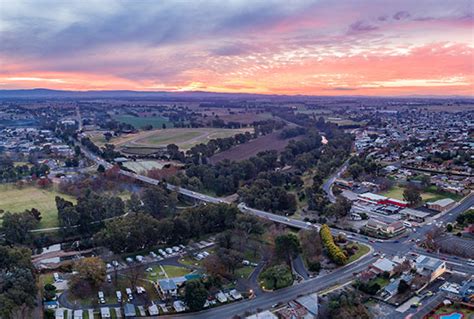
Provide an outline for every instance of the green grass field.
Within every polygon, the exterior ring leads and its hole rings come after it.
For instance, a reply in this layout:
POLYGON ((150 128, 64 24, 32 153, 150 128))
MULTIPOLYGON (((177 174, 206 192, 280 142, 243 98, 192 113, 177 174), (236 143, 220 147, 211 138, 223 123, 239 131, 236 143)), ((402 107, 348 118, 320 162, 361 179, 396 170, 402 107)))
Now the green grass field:
MULTIPOLYGON (((163 265, 163 268, 169 278, 180 277, 188 274, 191 272, 189 269, 182 267, 167 265, 163 265)), ((146 279, 154 281, 166 278, 166 277, 163 273, 162 275, 161 267, 158 265, 151 267, 153 270, 147 274, 146 279)))
POLYGON ((39 210, 41 213, 42 218, 39 225, 39 228, 46 228, 59 226, 58 225, 57 211, 55 201, 55 196, 60 196, 70 201, 75 202, 75 199, 70 196, 58 193, 58 192, 52 189, 45 190, 32 186, 26 186, 20 189, 13 185, 0 185, 0 209, 14 213, 21 212, 27 209, 35 208, 39 210))
POLYGON ((137 129, 141 129, 143 127, 147 125, 152 125, 154 129, 161 128, 164 123, 168 129, 173 127, 173 123, 167 119, 163 117, 159 116, 147 117, 138 117, 130 115, 114 115, 113 118, 117 121, 132 125, 137 129))
POLYGON ((165 147, 169 144, 176 144, 181 150, 187 150, 196 145, 202 143, 206 144, 209 140, 213 139, 230 137, 239 133, 254 132, 252 128, 234 129, 208 128, 178 128, 174 129, 162 129, 149 132, 144 132, 132 140, 128 141, 124 146, 143 147, 165 147))
POLYGON ((358 249, 356 253, 349 257, 347 264, 348 263, 352 262, 358 259, 370 251, 370 249, 368 246, 361 244, 354 243, 354 245, 358 246, 358 249))
MULTIPOLYGON (((440 192, 436 191, 436 189, 431 188, 426 191, 421 192, 421 196, 423 201, 426 202, 432 202, 440 199, 447 198, 451 198, 455 200, 459 200, 461 198, 458 195, 444 192, 440 192)), ((389 190, 381 194, 381 195, 401 200, 403 200, 403 194, 404 188, 400 186, 394 186, 389 190)))

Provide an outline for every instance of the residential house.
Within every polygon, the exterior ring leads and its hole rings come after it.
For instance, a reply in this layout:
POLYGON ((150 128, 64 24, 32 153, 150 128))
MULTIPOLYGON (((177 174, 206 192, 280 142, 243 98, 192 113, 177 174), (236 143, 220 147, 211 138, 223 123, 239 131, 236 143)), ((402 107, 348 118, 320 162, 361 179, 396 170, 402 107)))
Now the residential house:
POLYGON ((296 299, 295 301, 307 309, 308 313, 312 315, 314 317, 312 318, 317 318, 319 310, 318 295, 317 293, 312 293, 314 294, 306 295, 296 299))
POLYGON ((391 277, 393 275, 394 269, 397 264, 394 262, 386 258, 380 258, 368 267, 373 272, 377 274, 389 273, 391 277))
POLYGON ((175 282, 173 280, 169 279, 163 279, 158 281, 158 286, 161 293, 165 296, 176 296, 177 294, 177 286, 175 282))
POLYGON ((429 257, 424 255, 419 255, 416 260, 416 268, 418 273, 424 276, 428 277, 430 282, 434 280, 438 277, 442 275, 446 270, 446 262, 436 258, 429 257))
POLYGON ((399 285, 402 279, 403 280, 409 284, 414 279, 413 275, 409 274, 403 274, 403 275, 396 279, 392 281, 386 286, 384 288, 383 293, 384 297, 388 298, 393 296, 397 294, 399 285))

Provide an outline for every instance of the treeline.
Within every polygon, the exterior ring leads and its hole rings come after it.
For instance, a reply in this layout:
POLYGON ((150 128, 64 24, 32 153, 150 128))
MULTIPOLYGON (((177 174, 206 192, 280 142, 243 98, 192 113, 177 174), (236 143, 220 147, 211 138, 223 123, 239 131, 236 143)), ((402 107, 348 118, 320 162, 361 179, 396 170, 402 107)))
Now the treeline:
POLYGON ((244 202, 251 207, 275 213, 292 213, 296 210, 297 204, 295 195, 286 191, 284 187, 273 184, 270 180, 266 179, 262 177, 257 179, 249 185, 240 188, 238 192, 240 200, 244 202))
POLYGON ((119 152, 115 151, 115 146, 112 144, 105 144, 105 145, 102 149, 100 148, 96 145, 87 137, 83 137, 81 140, 81 144, 87 148, 90 151, 95 154, 100 156, 104 159, 109 161, 114 159, 122 155, 119 152))
POLYGON ((146 213, 135 213, 113 220, 106 222, 105 228, 98 232, 94 238, 97 244, 107 247, 116 253, 131 252, 143 249, 149 249, 159 245, 169 245, 182 243, 192 238, 198 238, 207 234, 218 233, 235 227, 240 213, 237 207, 225 204, 221 204, 213 205, 209 204, 187 209, 172 217, 163 218, 159 220, 146 213))
POLYGON ((144 213, 157 218, 166 216, 175 209, 177 201, 176 194, 169 191, 160 186, 156 186, 144 190, 140 195, 132 194, 131 198, 125 203, 120 197, 114 196, 100 195, 87 189, 78 199, 75 205, 71 202, 60 197, 56 197, 56 203, 61 231, 64 236, 75 235, 79 234, 83 236, 92 234, 104 227, 104 220, 124 215, 127 211, 135 213, 144 213))
POLYGON ((277 167, 278 152, 274 151, 266 151, 260 153, 255 157, 238 162, 232 161, 223 161, 213 166, 208 164, 202 165, 191 164, 186 170, 186 174, 179 174, 169 180, 174 185, 184 186, 197 191, 205 189, 215 192, 219 196, 233 194, 238 190, 241 182, 248 181, 255 178, 259 172, 271 170, 277 167))
POLYGON ((8 157, 3 154, 0 158, 0 182, 15 182, 29 176, 34 177, 39 177, 46 176, 50 169, 46 164, 36 164, 30 167, 27 165, 19 165, 15 166, 13 161, 8 157))
POLYGON ((305 134, 307 130, 305 127, 293 127, 289 128, 286 128, 281 131, 279 135, 280 138, 285 139, 291 138, 305 134))
POLYGON ((342 265, 346 263, 348 259, 347 255, 344 252, 339 246, 335 244, 334 239, 332 235, 329 227, 325 224, 321 226, 320 233, 321 239, 325 248, 326 248, 329 258, 337 264, 342 265))

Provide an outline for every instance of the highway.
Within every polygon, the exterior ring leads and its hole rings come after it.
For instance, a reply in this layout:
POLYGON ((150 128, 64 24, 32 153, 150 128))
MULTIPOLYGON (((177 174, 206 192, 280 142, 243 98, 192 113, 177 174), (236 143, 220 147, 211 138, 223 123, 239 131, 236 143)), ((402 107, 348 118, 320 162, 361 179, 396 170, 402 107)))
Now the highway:
MULTIPOLYGON (((253 299, 229 304, 196 313, 180 315, 173 315, 173 317, 186 318, 228 318, 258 309, 267 309, 276 303, 289 301, 302 295, 323 290, 352 280, 355 274, 365 269, 378 258, 370 254, 354 262, 325 275, 316 277, 277 291, 262 294, 253 299)), ((416 239, 423 239, 425 235, 433 226, 425 225, 399 240, 374 240, 359 234, 336 229, 332 229, 333 234, 344 232, 350 240, 367 244, 375 251, 388 256, 407 256, 411 253, 422 254, 444 259, 450 269, 465 273, 474 274, 474 264, 469 264, 469 260, 451 256, 428 253, 416 246, 416 239)), ((314 227, 319 229, 319 225, 247 207, 244 203, 239 203, 238 208, 244 213, 251 214, 264 219, 299 229, 309 229, 314 227)), ((471 193, 459 204, 438 218, 437 222, 449 223, 455 220, 458 214, 474 205, 474 194, 471 193)), ((222 199, 203 194, 173 185, 167 184, 168 189, 200 201, 211 203, 230 203, 222 199)), ((332 184, 348 166, 347 160, 343 166, 324 183, 323 188, 332 202, 336 200, 332 190, 332 184)), ((160 181, 141 175, 122 170, 120 170, 119 174, 153 185, 158 185, 160 181)), ((112 164, 83 149, 88 157, 107 168, 111 168, 112 164)))

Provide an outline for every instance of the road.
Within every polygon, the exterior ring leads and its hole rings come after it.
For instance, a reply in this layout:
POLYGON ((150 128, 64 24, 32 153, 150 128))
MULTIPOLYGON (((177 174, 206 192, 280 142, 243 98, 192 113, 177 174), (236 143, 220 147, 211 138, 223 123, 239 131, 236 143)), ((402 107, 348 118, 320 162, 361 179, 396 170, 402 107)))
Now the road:
POLYGON ((332 191, 332 187, 336 179, 340 177, 345 170, 347 169, 349 162, 349 160, 346 160, 342 166, 324 182, 322 187, 324 191, 327 195, 329 200, 333 203, 336 201, 336 197, 332 191))
MULTIPOLYGON (((325 289, 352 280, 353 274, 361 271, 376 260, 374 256, 368 255, 358 260, 326 275, 310 279, 290 287, 273 292, 262 294, 253 299, 229 304, 197 313, 180 315, 173 315, 173 318, 228 318, 258 309, 268 309, 274 304, 280 302, 286 302, 296 298, 301 295, 307 294, 325 289)), ((415 241, 417 239, 423 239, 426 233, 431 229, 431 225, 425 225, 400 240, 372 240, 365 236, 355 233, 344 231, 348 238, 355 241, 370 245, 372 249, 386 255, 395 256, 405 256, 411 252, 429 254, 417 247, 415 241)), ((295 228, 300 229, 307 229, 314 228, 319 229, 319 225, 247 207, 243 202, 237 205, 242 212, 295 228)), ((446 223, 454 221, 458 214, 474 205, 474 194, 470 194, 459 204, 441 216, 436 220, 446 223)), ((203 202, 214 203, 228 203, 227 201, 170 184, 166 184, 168 189, 203 202)), ((458 271, 474 274, 474 267, 468 265, 468 260, 450 256, 444 257, 449 268, 458 271)), ((341 168, 324 183, 323 188, 333 203, 336 199, 331 189, 334 182, 348 166, 347 160, 341 168)), ((158 185, 160 181, 141 175, 122 170, 120 170, 120 174, 153 185, 158 185)), ((97 163, 102 165, 106 168, 112 168, 111 164, 84 149, 86 155, 97 163)), ((341 233, 338 229, 331 229, 334 234, 341 233)), ((439 258, 438 254, 433 256, 439 258)))
POLYGON ((284 303, 295 299, 299 296, 326 289, 345 282, 352 280, 354 272, 360 272, 377 259, 371 256, 366 256, 356 263, 340 268, 326 275, 320 277, 316 277, 295 285, 279 290, 262 294, 256 298, 232 303, 215 308, 195 313, 179 315, 174 314, 171 316, 162 316, 165 318, 196 318, 200 319, 215 318, 231 318, 237 315, 243 316, 247 312, 255 313, 257 309, 266 309, 270 308, 277 303, 284 303))

